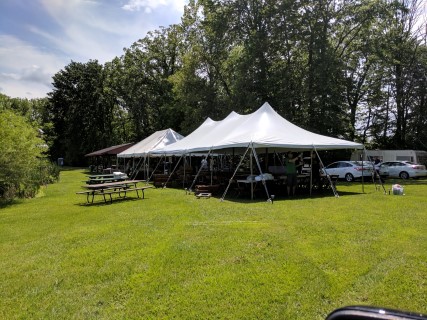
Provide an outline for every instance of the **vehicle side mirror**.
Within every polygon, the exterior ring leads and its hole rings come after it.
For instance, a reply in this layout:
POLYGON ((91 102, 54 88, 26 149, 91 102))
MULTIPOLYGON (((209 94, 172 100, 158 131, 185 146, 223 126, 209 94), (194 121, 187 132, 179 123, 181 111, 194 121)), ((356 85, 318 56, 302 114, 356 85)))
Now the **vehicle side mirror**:
POLYGON ((397 310, 374 307, 366 306, 347 306, 342 308, 337 309, 330 313, 325 320, 370 320, 374 319, 387 320, 427 320, 427 316, 419 313, 397 310))

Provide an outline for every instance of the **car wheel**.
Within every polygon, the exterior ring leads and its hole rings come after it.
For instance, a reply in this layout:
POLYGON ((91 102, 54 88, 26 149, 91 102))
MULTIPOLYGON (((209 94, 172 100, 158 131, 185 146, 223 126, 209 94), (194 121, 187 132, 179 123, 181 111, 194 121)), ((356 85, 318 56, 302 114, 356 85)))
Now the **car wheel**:
POLYGON ((352 182, 354 179, 354 177, 351 173, 347 173, 345 176, 345 180, 348 182, 352 182))
POLYGON ((400 178, 406 180, 404 179, 409 179, 409 174, 406 172, 404 171, 400 173, 399 176, 400 178))

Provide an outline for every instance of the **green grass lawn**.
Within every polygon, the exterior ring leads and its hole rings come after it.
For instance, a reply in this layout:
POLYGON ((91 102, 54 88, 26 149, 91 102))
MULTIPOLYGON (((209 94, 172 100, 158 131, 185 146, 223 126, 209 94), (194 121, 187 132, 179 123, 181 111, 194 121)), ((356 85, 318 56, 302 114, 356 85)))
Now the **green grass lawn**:
MULTIPOLYGON (((360 183, 348 184, 341 181, 337 187, 340 197, 327 194, 321 197, 287 199, 279 198, 272 204, 265 201, 239 201, 227 197, 223 203, 216 198, 200 199, 175 189, 148 189, 144 200, 131 199, 105 204, 84 205, 85 197, 76 194, 85 179, 83 170, 62 170, 60 183, 44 188, 39 197, 0 207, 0 319, 287 319, 322 319, 335 308, 353 304, 372 305, 427 313, 427 180, 397 181, 405 186, 405 196, 385 195, 371 184, 365 184, 364 194, 360 183)), ((393 181, 387 181, 387 191, 393 181)))

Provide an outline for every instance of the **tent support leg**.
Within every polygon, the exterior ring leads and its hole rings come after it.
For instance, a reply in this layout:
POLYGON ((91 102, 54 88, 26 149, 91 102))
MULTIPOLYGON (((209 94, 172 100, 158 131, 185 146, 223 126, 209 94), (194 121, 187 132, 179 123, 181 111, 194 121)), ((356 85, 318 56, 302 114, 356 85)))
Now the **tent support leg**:
MULTIPOLYGON (((192 189, 200 173, 203 168, 201 165, 190 187, 188 190, 190 191, 188 192, 192 192, 192 189)), ((209 156, 212 150, 211 148, 205 158, 207 161, 207 159, 209 156)))
POLYGON ((332 182, 330 175, 328 174, 326 170, 324 170, 325 167, 317 151, 317 150, 313 144, 313 148, 316 153, 316 154, 319 159, 319 161, 321 165, 321 167, 324 172, 325 173, 329 183, 334 194, 334 196, 338 198, 339 196, 336 190, 335 186, 332 182))
POLYGON ((263 174, 261 166, 259 162, 259 159, 256 153, 256 150, 255 150, 252 145, 252 151, 258 167, 260 174, 262 178, 261 180, 265 190, 267 197, 267 201, 273 203, 272 197, 270 197, 267 186, 265 178, 263 174))
POLYGON ((248 151, 250 147, 250 145, 249 145, 244 154, 241 158, 239 163, 237 167, 236 167, 232 176, 229 180, 229 182, 220 200, 221 201, 223 201, 234 178, 237 172, 237 171, 242 163, 244 158, 245 158, 248 151))
MULTIPOLYGON (((375 165, 373 161, 372 162, 372 157, 367 154, 366 149, 366 148, 363 149, 364 153, 366 156, 367 160, 371 162, 373 169, 372 178, 375 185, 376 190, 377 189, 376 180, 378 178, 380 186, 381 185, 385 195, 386 194, 387 194, 386 190, 382 181, 381 177, 379 173, 375 168, 375 165)), ((362 160, 363 162, 363 157, 362 160)))
POLYGON ((171 172, 170 173, 167 180, 164 185, 163 188, 166 188, 167 184, 169 181, 171 177, 175 171, 179 164, 184 154, 181 154, 181 155, 175 166, 171 172))
POLYGON ((156 166, 152 172, 151 177, 150 175, 146 182, 146 184, 148 184, 154 174, 158 168, 160 164, 162 159, 164 159, 162 158, 167 156, 163 155, 162 155, 158 161, 157 165, 156 166))

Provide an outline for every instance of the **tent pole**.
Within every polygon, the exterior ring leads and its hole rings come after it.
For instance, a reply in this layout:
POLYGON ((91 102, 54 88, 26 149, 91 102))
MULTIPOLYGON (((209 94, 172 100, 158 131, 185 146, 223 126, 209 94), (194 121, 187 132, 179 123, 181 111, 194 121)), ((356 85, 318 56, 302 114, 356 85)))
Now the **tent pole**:
POLYGON ((136 167, 134 164, 133 169, 133 171, 131 175, 131 179, 136 179, 136 178, 141 167, 144 163, 145 162, 145 158, 140 157, 138 163, 137 161, 136 167), (144 162, 143 160, 144 158, 144 162))
MULTIPOLYGON (((284 164, 281 157, 280 156, 276 151, 275 154, 277 158, 278 159, 281 166, 284 166, 284 164)), ((275 161, 274 164, 275 165, 276 165, 275 161)))
POLYGON ((365 193, 364 188, 364 161, 363 161, 365 157, 365 147, 362 152, 362 193, 365 193))
POLYGON ((265 151, 265 161, 264 172, 267 172, 268 171, 269 157, 268 148, 266 148, 265 151))
POLYGON ((336 197, 338 198, 339 196, 333 183, 332 182, 330 175, 328 174, 326 170, 324 170, 325 167, 322 160, 321 159, 317 151, 317 150, 313 144, 313 149, 315 150, 316 154, 319 159, 319 160, 321 167, 325 174, 327 178, 329 183, 330 183, 331 188, 335 196, 336 197))
MULTIPOLYGON (((192 192, 192 189, 200 173, 203 168, 203 166, 201 165, 191 185, 189 189, 188 188, 189 192, 192 192)), ((212 148, 211 148, 205 158, 206 159, 208 158, 212 150, 212 148)))
POLYGON ((146 176, 145 180, 147 181, 149 177, 150 173, 149 174, 150 164, 150 158, 152 157, 148 157, 147 167, 146 172, 146 176))
POLYGON ((211 159, 209 163, 210 177, 211 178, 210 180, 210 184, 212 187, 213 183, 213 156, 211 156, 211 159))
POLYGON ((183 181, 183 188, 185 189, 186 173, 186 160, 187 162, 186 157, 186 155, 184 155, 184 159, 183 164, 184 168, 183 181))
POLYGON ((168 178, 163 187, 164 188, 166 188, 167 184, 175 171, 179 164, 184 154, 181 154, 181 155, 175 166, 171 172, 169 174, 168 178))
MULTIPOLYGON (((224 192, 220 200, 221 201, 223 201, 233 180, 235 175, 236 175, 237 171, 239 168, 248 151, 250 147, 250 145, 249 144, 244 154, 241 158, 239 163, 230 179, 225 191, 224 192)), ((233 149, 233 155, 234 153, 234 147, 233 149)))
POLYGON ((265 178, 263 174, 263 172, 257 156, 255 148, 252 148, 254 157, 256 161, 258 168, 259 169, 262 183, 266 192, 267 198, 268 200, 266 201, 270 201, 272 204, 273 202, 273 196, 270 196, 268 190, 265 178))
MULTIPOLYGON (((253 143, 251 147, 252 152, 250 154, 250 175, 252 179, 253 176, 253 143)), ((254 187, 252 182, 250 183, 251 187, 251 200, 253 200, 254 187)))
POLYGON ((376 170, 375 165, 373 160, 372 162, 372 158, 371 156, 367 154, 366 148, 364 146, 364 151, 366 155, 366 159, 371 163, 373 171, 372 176, 372 180, 375 185, 376 190, 377 189, 376 182, 376 178, 378 178, 379 182, 381 185, 385 194, 387 193, 380 175, 379 173, 380 172, 376 170))
POLYGON ((146 183, 148 184, 154 174, 159 166, 161 162, 161 161, 163 158, 164 156, 166 159, 166 155, 164 153, 160 158, 150 177, 147 179, 146 183))
POLYGON ((313 148, 310 153, 310 159, 311 157, 310 162, 311 160, 310 166, 311 170, 310 168, 310 198, 312 195, 312 190, 313 184, 312 186, 313 170, 313 155, 314 153, 313 148))
POLYGON ((233 169, 234 171, 234 161, 235 153, 235 149, 233 146, 232 153, 232 159, 230 167, 232 171, 233 169))

